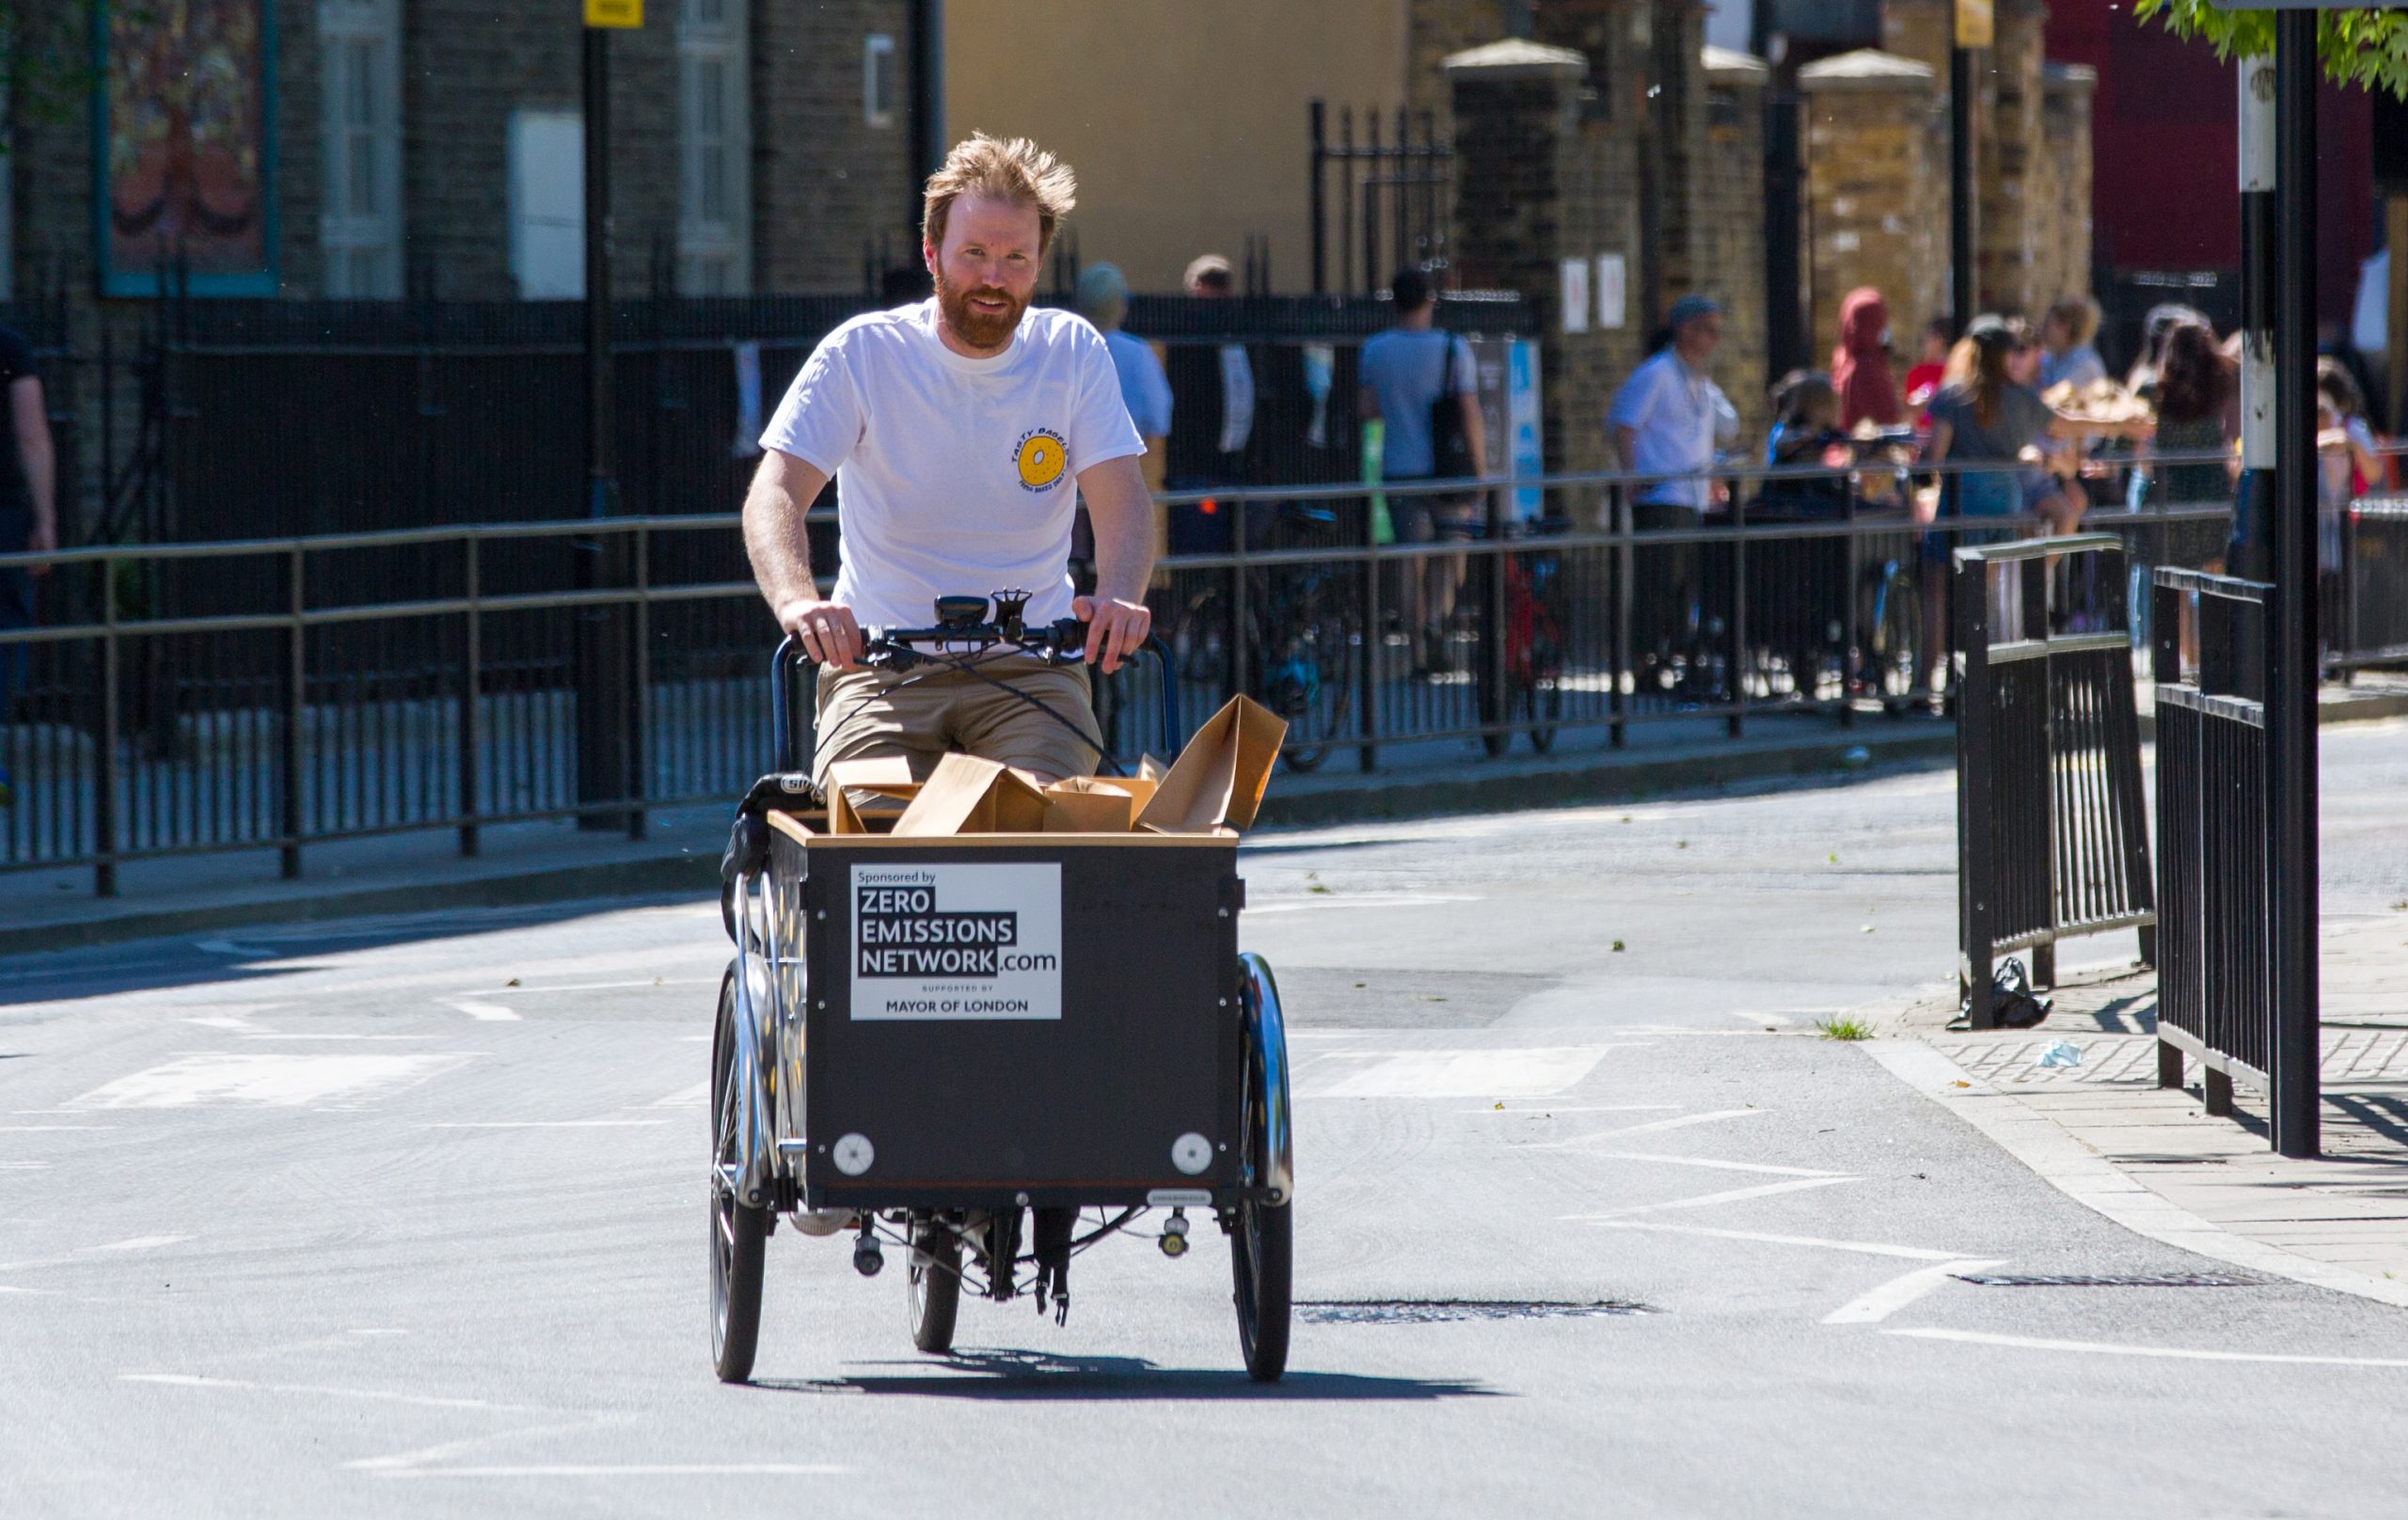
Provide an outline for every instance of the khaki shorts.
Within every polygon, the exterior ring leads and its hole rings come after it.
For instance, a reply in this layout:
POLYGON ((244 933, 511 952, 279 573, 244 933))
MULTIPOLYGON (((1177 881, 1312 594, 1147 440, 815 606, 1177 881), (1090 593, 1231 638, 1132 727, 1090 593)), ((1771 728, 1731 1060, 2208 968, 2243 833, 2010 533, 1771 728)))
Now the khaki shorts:
POLYGON ((974 675, 950 670, 934 673, 821 671, 817 678, 814 779, 824 786, 828 767, 837 761, 900 756, 908 759, 915 779, 925 780, 946 752, 958 751, 1056 778, 1093 776, 1101 755, 1101 735, 1093 714, 1087 673, 1083 667, 1052 666, 1032 658, 1010 657, 981 663, 980 670, 1061 716, 1062 722, 974 675))

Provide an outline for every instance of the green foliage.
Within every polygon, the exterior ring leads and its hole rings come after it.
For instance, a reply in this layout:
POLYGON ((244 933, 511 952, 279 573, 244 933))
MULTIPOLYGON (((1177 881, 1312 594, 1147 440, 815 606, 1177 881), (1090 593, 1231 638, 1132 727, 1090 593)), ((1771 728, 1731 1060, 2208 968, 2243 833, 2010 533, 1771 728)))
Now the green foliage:
MULTIPOLYGON (((89 50, 94 14, 100 0, 0 0, 0 82, 18 121, 49 126, 71 122, 81 113, 97 81, 89 50)), ((150 15, 147 0, 119 0, 114 8, 141 20, 150 15)), ((6 135, 0 135, 0 159, 9 150, 6 135)))
MULTIPOLYGON (((2336 81, 2369 89, 2381 88, 2408 100, 2408 10, 2327 10, 2318 13, 2318 49, 2327 74, 2336 81)), ((2270 54, 2273 51, 2274 12, 2260 10, 2225 10, 2210 0, 2137 0, 2133 13, 2138 23, 2159 22, 2180 38, 2206 40, 2221 58, 2270 54)))

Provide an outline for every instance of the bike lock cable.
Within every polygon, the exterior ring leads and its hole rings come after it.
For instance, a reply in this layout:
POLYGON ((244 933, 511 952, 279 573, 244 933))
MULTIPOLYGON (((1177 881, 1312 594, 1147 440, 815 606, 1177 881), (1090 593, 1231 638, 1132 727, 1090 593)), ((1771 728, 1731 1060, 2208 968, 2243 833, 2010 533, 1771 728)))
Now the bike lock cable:
MULTIPOLYGON (((1110 768, 1115 776, 1125 778, 1127 773, 1100 740, 1100 724, 1098 737, 1091 737, 1073 722, 1038 698, 974 667, 986 658, 982 654, 950 659, 941 655, 933 657, 945 662, 946 667, 973 675, 1029 705, 1075 735, 1083 744, 1096 751, 1101 764, 1110 768)), ((1012 654, 1027 654, 1025 649, 1015 649, 1012 654)), ((1004 655, 996 658, 1010 658, 1012 655, 1004 655)))

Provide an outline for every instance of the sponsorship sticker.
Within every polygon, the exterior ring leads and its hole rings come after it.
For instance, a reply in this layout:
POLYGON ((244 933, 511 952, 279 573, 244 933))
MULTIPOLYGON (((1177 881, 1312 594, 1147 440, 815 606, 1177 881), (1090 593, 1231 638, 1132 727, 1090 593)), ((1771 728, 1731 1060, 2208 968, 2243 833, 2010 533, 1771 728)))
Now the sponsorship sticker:
POLYGON ((852 924, 850 1019, 857 1021, 939 1020, 1060 1020, 1061 1014, 1061 880, 1058 862, 1001 864, 854 864, 850 876, 852 924))

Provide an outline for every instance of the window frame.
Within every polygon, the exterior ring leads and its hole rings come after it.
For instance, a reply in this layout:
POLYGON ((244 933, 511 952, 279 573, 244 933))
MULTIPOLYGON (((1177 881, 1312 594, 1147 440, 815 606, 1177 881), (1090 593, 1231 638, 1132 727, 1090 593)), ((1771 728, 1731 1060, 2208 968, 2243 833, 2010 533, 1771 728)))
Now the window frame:
POLYGON ((676 26, 678 191, 675 286, 682 294, 747 294, 752 290, 752 89, 749 63, 750 0, 717 0, 718 20, 705 20, 701 14, 703 0, 678 0, 676 26), (721 75, 716 139, 705 144, 697 130, 701 106, 699 71, 704 65, 717 65, 721 75), (706 215, 703 206, 705 173, 702 154, 715 150, 721 156, 723 215, 706 215), (705 277, 705 268, 718 271, 716 277, 705 277))
POLYGON ((319 0, 321 192, 320 216, 321 289, 336 298, 389 299, 403 295, 406 198, 404 172, 401 0, 319 0), (353 173, 356 150, 364 137, 384 204, 364 214, 350 210, 356 187, 353 173), (356 122, 352 67, 361 47, 373 47, 367 120, 356 122))

